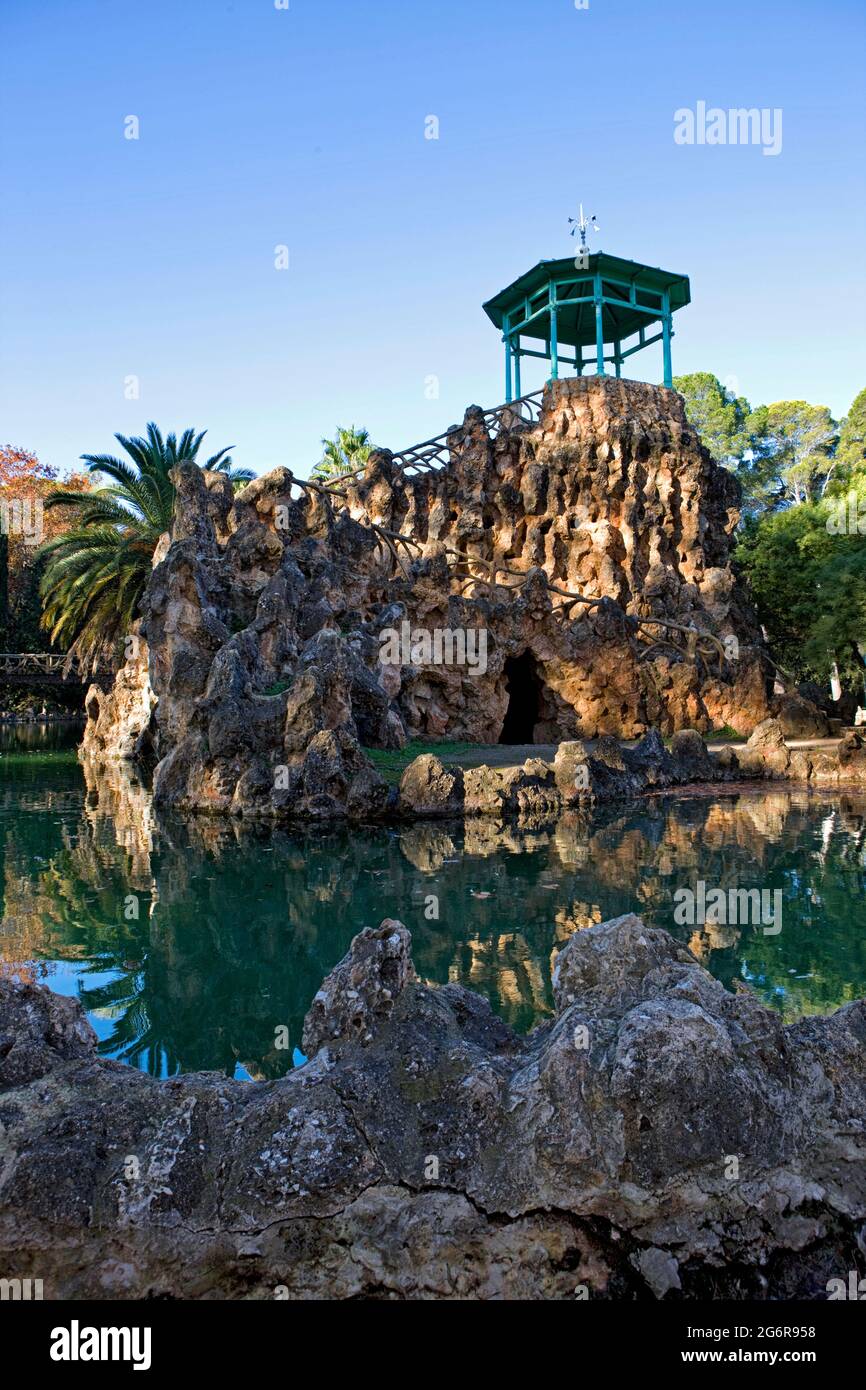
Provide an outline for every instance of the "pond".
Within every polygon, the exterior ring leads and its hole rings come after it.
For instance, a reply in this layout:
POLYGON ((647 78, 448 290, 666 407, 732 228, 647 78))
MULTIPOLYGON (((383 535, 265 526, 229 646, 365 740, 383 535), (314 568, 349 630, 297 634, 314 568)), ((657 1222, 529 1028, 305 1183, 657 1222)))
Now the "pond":
POLYGON ((418 976, 432 982, 456 981, 481 992, 512 1026, 523 1032, 551 1014, 551 961, 573 932, 631 910, 676 934, 729 989, 742 981, 788 1020, 866 995, 866 795, 840 792, 822 796, 784 789, 654 797, 564 816, 552 826, 507 826, 487 819, 379 828, 257 832, 220 821, 157 818, 145 787, 121 767, 97 778, 78 763, 71 741, 80 731, 0 729, 0 973, 44 983, 54 991, 79 997, 99 1038, 100 1052, 161 1077, 205 1068, 253 1080, 281 1075, 300 1060, 302 1018, 322 980, 362 928, 396 916, 411 929, 418 976), (761 889, 782 906, 778 926, 678 922, 677 894, 702 882, 709 888, 761 889))

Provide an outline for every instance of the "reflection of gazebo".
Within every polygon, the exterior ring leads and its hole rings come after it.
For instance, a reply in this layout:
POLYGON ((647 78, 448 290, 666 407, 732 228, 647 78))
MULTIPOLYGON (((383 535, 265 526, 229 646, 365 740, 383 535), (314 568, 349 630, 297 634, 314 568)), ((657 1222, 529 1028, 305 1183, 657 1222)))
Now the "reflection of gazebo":
POLYGON ((496 327, 501 329, 506 351, 506 401, 521 397, 520 360, 525 356, 550 360, 552 378, 557 379, 562 362, 574 367, 579 376, 588 365, 604 376, 606 362, 613 363, 618 378, 625 358, 659 341, 663 343, 664 386, 672 387, 671 349, 672 313, 690 302, 689 278, 603 253, 542 261, 482 306, 496 327), (524 337, 544 343, 544 350, 522 345, 524 337), (574 356, 565 356, 563 346, 574 349, 574 356), (583 348, 589 345, 593 350, 584 358, 583 348), (612 351, 606 354, 605 345, 611 345, 612 351), (635 334, 638 340, 627 343, 635 334))

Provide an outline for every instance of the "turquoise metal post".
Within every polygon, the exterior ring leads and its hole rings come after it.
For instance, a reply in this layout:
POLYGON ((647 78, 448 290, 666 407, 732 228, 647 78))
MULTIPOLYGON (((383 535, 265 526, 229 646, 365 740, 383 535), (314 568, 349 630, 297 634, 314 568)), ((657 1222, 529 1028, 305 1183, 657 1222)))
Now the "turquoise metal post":
POLYGON ((662 332, 663 336, 663 351, 664 385, 669 388, 673 387, 672 374, 671 341, 672 333, 670 303, 670 293, 666 291, 662 295, 663 303, 662 332))
POLYGON ((514 361, 514 391, 515 399, 520 399, 521 395, 521 374, 520 359, 519 334, 513 351, 514 361))
POLYGON ((617 378, 621 377, 622 362, 621 351, 621 341, 617 339, 614 343, 615 374, 617 378))
POLYGON ((505 315, 503 319, 503 338, 505 345, 505 395, 506 403, 510 403, 512 399, 512 381, 511 352, 509 332, 509 316, 505 315))
POLYGON ((551 379, 558 380, 558 348, 557 325, 557 314, 555 290, 555 286, 552 282, 549 289, 550 341, 551 379))
POLYGON ((596 362, 598 375, 605 375, 604 353, 603 318, 601 277, 597 272, 594 278, 594 290, 596 325, 596 362))

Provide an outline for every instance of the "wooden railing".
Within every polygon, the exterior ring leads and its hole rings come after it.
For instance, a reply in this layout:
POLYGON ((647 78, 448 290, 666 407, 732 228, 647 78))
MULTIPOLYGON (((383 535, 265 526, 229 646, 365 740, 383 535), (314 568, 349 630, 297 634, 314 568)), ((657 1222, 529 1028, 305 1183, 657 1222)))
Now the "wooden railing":
POLYGON ((75 683, 81 681, 76 660, 63 654, 41 653, 0 653, 0 678, 9 677, 19 680, 38 678, 75 683))
MULTIPOLYGON (((450 460, 449 438, 462 428, 456 425, 440 435, 392 454, 393 463, 403 472, 429 470, 447 466, 450 460)), ((534 423, 540 417, 543 391, 539 390, 519 398, 509 403, 482 411, 482 420, 492 438, 500 432, 505 416, 509 416, 509 424, 518 419, 528 424, 534 423)), ((334 487, 360 478, 366 470, 362 467, 349 473, 328 479, 328 485, 334 487)))

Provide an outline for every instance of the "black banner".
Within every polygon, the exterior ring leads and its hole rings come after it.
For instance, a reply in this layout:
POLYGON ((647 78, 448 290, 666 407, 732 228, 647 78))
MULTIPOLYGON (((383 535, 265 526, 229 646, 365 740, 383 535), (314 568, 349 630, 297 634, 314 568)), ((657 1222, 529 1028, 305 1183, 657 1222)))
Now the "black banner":
MULTIPOLYGON (((828 1373, 858 1364, 866 1324, 857 1299, 822 1302, 733 1303, 577 1301, 565 1311, 561 1303, 453 1303, 432 1313, 429 1302, 181 1302, 161 1301, 78 1303, 0 1302, 0 1326, 5 1350, 14 1344, 26 1349, 30 1368, 62 1379, 72 1374, 92 1375, 100 1370, 158 1375, 195 1372, 225 1374, 228 1366, 248 1366, 248 1375, 265 1366, 323 1354, 330 1375, 342 1366, 357 1374, 373 1345, 368 1338, 388 1332, 431 1339, 447 1354, 449 1331, 460 1336, 463 1357, 467 1335, 498 1333, 500 1317, 507 1308, 509 1341, 522 1324, 530 1335, 540 1330, 545 1337, 563 1337, 559 1355, 571 1343, 577 1371, 588 1348, 614 1371, 666 1372, 675 1367, 756 1367, 774 1370, 801 1366, 828 1373)), ((477 1343, 485 1360, 507 1345, 500 1339, 477 1343)))

